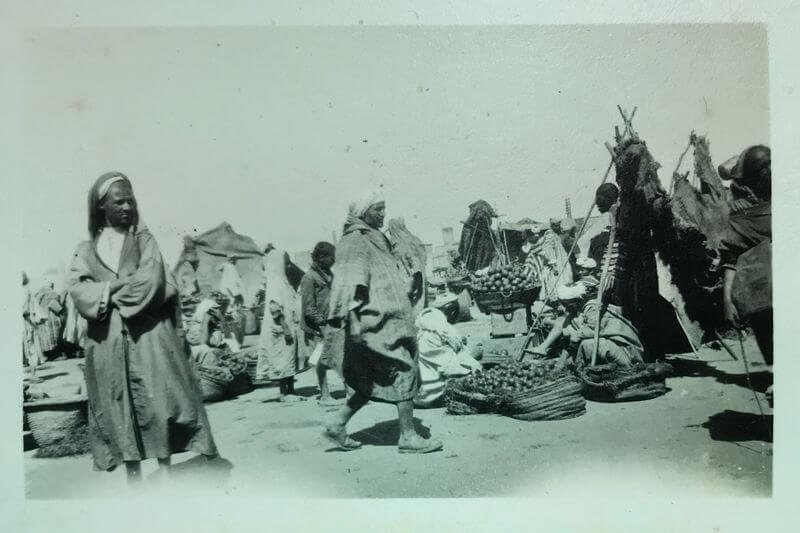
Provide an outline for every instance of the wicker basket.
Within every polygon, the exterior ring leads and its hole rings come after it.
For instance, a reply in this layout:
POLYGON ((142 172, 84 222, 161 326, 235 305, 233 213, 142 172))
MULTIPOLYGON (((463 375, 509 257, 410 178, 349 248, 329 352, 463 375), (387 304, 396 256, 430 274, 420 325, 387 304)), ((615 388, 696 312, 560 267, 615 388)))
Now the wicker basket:
POLYGON ((668 363, 653 363, 632 368, 622 367, 612 364, 584 368, 581 372, 581 377, 584 383, 584 394, 587 399, 599 402, 641 401, 661 396, 667 392, 665 378, 673 373, 673 368, 668 363))
POLYGON ((585 413, 585 400, 582 394, 583 384, 576 376, 568 375, 536 388, 529 391, 506 395, 501 401, 501 412, 516 419, 531 421, 538 420, 557 420, 579 416, 585 413))
POLYGON ((459 381, 449 383, 445 393, 448 414, 470 414, 491 413, 496 411, 497 401, 492 397, 481 393, 468 391, 459 388, 459 381))
POLYGON ((233 376, 232 380, 227 387, 227 393, 234 396, 250 392, 253 388, 252 380, 247 372, 243 372, 233 376))
POLYGON ((89 444, 87 424, 87 400, 85 396, 80 395, 63 398, 52 398, 24 403, 23 408, 34 439, 38 447, 37 456, 42 457, 58 457, 83 454, 89 452, 89 444))
POLYGON ((223 378, 213 371, 204 367, 198 367, 197 372, 200 386, 204 401, 210 402, 222 399, 225 395, 233 377, 223 378))
POLYGON ((513 359, 511 355, 506 351, 502 353, 492 352, 484 354, 481 360, 481 363, 484 368, 488 368, 494 366, 502 365, 508 363, 513 359))
POLYGON ((515 310, 525 308, 534 303, 540 292, 539 286, 508 293, 500 292, 480 291, 473 289, 469 289, 470 293, 478 308, 483 314, 500 314, 511 315, 515 310))

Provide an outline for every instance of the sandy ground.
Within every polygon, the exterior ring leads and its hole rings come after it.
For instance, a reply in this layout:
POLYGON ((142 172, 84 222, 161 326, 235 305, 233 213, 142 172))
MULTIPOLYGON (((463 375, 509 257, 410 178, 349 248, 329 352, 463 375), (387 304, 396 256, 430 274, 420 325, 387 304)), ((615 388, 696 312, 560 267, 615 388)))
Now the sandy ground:
MULTIPOLYGON (((444 440, 444 451, 427 455, 399 455, 396 446, 398 430, 394 405, 368 404, 351 422, 349 430, 365 447, 353 452, 332 451, 321 435, 325 411, 316 402, 315 375, 308 371, 299 376, 297 390, 309 400, 295 404, 278 404, 276 387, 260 388, 234 399, 206 405, 222 459, 209 462, 188 452, 174 456, 170 482, 164 483, 156 474, 154 461, 144 462, 145 486, 184 495, 191 491, 211 492, 222 497, 259 493, 280 497, 423 497, 582 496, 618 494, 638 497, 763 496, 771 495, 772 443, 745 378, 742 362, 733 361, 725 352, 704 347, 698 361, 684 357, 672 359, 678 375, 668 380, 669 394, 653 400, 619 404, 588 403, 586 415, 569 421, 525 422, 494 415, 452 416, 439 409, 415 411, 419 431, 444 440)), ((25 452, 26 496, 38 499, 111 497, 127 492, 123 468, 110 473, 92 472, 90 456, 53 459, 35 458, 35 451, 25 452)), ((81 384, 76 361, 53 362, 39 374, 52 387, 70 391, 81 384)), ((771 414, 763 395, 769 375, 751 338, 745 345, 751 365, 752 380, 771 425, 771 414)), ((472 337, 486 337, 488 321, 481 319, 459 326, 472 337)))

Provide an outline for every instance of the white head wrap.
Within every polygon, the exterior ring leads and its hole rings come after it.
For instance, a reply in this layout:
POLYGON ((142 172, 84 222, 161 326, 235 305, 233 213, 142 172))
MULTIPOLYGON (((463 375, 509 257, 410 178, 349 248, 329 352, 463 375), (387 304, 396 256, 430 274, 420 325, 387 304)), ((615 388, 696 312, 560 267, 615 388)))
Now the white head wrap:
POLYGON ((562 301, 574 300, 582 298, 586 293, 586 287, 582 284, 578 283, 573 285, 562 285, 557 288, 557 298, 562 301))
POLYGON ((369 192, 361 195, 352 202, 349 207, 349 215, 359 218, 363 217, 367 210, 374 205, 385 201, 384 197, 380 194, 376 192, 369 192))
POLYGON ((578 267, 585 269, 593 269, 597 267, 597 263, 594 259, 587 257, 582 257, 577 259, 576 263, 578 267))
POLYGON ((106 195, 111 186, 115 183, 120 181, 124 181, 124 178, 120 176, 112 176, 102 183, 98 188, 98 201, 103 199, 106 195))

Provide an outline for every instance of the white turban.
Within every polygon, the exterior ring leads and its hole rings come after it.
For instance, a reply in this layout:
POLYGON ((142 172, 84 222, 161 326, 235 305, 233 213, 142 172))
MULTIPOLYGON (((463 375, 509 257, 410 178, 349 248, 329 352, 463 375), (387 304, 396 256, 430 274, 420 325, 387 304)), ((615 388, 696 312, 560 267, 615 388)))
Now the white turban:
POLYGON ((106 195, 111 186, 115 183, 120 181, 124 181, 124 177, 117 175, 109 178, 104 181, 98 188, 97 195, 98 193, 98 201, 103 199, 106 195))
POLYGON ((557 288, 557 298, 562 301, 566 301, 579 299, 585 296, 586 292, 586 287, 582 284, 578 283, 573 285, 562 285, 557 288))
POLYGON ((591 270, 597 267, 597 263, 594 259, 586 257, 581 258, 577 259, 576 263, 578 267, 585 269, 591 270))
POLYGON ((361 195, 358 197, 350 204, 349 211, 350 216, 362 218, 369 208, 377 204, 385 201, 383 196, 376 192, 370 192, 361 195))

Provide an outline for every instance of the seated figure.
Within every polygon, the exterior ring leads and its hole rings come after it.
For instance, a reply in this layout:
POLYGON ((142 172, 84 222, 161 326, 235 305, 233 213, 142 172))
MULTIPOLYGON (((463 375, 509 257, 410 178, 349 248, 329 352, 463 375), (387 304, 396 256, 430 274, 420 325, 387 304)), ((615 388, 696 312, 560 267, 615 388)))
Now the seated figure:
POLYGON ((425 308, 416 320, 421 382, 420 390, 414 400, 415 407, 432 407, 437 406, 442 397, 448 379, 466 376, 481 368, 480 361, 482 349, 480 344, 469 349, 466 340, 453 325, 449 324, 444 314, 436 308, 425 308))
POLYGON ((542 358, 552 354, 557 343, 563 340, 563 330, 566 324, 572 320, 586 302, 595 299, 599 282, 597 275, 598 265, 592 258, 581 258, 576 261, 576 275, 577 281, 560 286, 555 293, 558 304, 555 308, 556 314, 555 318, 542 320, 542 324, 551 328, 546 338, 538 345, 526 351, 542 358))

